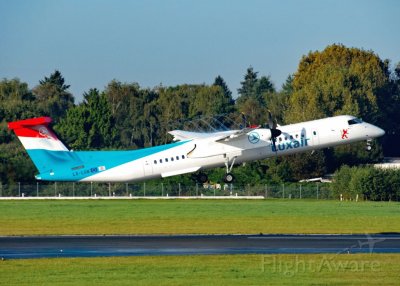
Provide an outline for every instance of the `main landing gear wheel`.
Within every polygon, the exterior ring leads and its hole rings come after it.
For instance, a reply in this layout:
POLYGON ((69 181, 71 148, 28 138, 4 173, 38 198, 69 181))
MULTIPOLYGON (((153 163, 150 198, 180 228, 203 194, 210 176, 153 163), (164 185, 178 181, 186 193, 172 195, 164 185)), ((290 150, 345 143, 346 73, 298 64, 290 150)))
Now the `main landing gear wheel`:
POLYGON ((235 179, 232 173, 228 173, 224 175, 223 180, 225 183, 232 183, 234 180, 235 179))
POLYGON ((203 173, 199 173, 197 176, 197 181, 202 184, 206 183, 208 181, 208 177, 207 175, 203 173))

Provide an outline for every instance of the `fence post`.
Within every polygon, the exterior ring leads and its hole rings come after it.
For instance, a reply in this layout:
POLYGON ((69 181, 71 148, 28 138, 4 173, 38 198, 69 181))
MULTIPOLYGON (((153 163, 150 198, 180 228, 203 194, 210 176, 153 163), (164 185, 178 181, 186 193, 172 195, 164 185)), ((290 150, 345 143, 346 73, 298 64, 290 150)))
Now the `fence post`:
POLYGON ((39 195, 39 182, 37 182, 36 194, 38 198, 39 195))
POLYGON ((2 191, 3 187, 2 182, 0 182, 0 197, 2 197, 2 191))
POLYGON ((196 198, 198 195, 198 183, 196 183, 196 198))
POLYGON ((285 196, 285 185, 283 182, 282 187, 282 197, 284 200, 285 196))
POLYGON ((128 196, 128 183, 126 183, 126 196, 128 196))
POLYGON ((317 201, 319 198, 319 184, 317 181, 317 201))
POLYGON ((268 196, 268 185, 263 186, 265 187, 265 198, 269 197, 268 196))
POLYGON ((73 197, 75 197, 75 183, 73 181, 73 197))
POLYGON ((109 188, 109 197, 111 197, 111 183, 110 182, 108 183, 109 187, 108 190, 109 188))
POLYGON ((54 189, 54 197, 56 197, 57 189, 57 182, 55 182, 54 189))
POLYGON ((21 195, 20 186, 20 182, 18 182, 18 194, 19 198, 21 195))
POLYGON ((146 196, 146 184, 144 181, 143 185, 143 189, 144 197, 146 196))
POLYGON ((180 198, 181 194, 181 183, 178 183, 178 189, 179 195, 178 195, 180 198))
POLYGON ((161 184, 162 196, 164 196, 164 187, 162 182, 161 184))
POLYGON ((90 195, 92 198, 93 194, 93 182, 91 182, 90 195))
POLYGON ((302 185, 300 183, 300 199, 302 199, 302 185))

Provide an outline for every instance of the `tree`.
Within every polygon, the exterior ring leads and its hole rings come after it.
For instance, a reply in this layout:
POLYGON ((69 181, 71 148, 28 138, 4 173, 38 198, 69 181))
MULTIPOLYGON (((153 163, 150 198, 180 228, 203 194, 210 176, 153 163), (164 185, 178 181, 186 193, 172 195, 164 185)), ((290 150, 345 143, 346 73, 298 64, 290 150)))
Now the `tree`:
POLYGON ((55 86, 57 87, 59 91, 67 91, 67 89, 71 86, 69 85, 65 85, 65 80, 62 76, 60 72, 58 70, 54 70, 56 71, 52 74, 51 74, 49 78, 47 77, 46 76, 44 80, 40 80, 39 83, 42 85, 50 84, 55 86))
POLYGON ((261 96, 265 93, 271 93, 276 92, 274 85, 271 80, 269 75, 267 78, 266 76, 262 76, 258 81, 257 79, 256 88, 256 97, 261 96))
POLYGON ((257 76, 258 72, 254 72, 253 68, 250 66, 247 71, 244 77, 244 81, 241 82, 242 87, 238 89, 239 96, 236 101, 237 109, 242 113, 246 115, 248 122, 255 124, 262 124, 268 121, 268 112, 265 100, 265 95, 275 91, 274 87, 269 77, 262 76, 259 80, 257 76))
POLYGON ((7 123, 13 121, 38 116, 38 108, 34 101, 34 97, 29 89, 27 84, 17 79, 8 80, 4 79, 0 81, 0 169, 0 182, 3 184, 11 184, 17 182, 30 182, 34 180, 35 167, 15 135, 7 127, 7 123))
POLYGON ((88 93, 84 93, 84 101, 80 104, 68 110, 66 116, 60 120, 59 124, 55 126, 55 130, 61 134, 67 141, 66 142, 71 148, 80 150, 97 149, 109 148, 113 147, 115 140, 115 136, 114 121, 111 113, 111 109, 108 100, 104 93, 100 94, 97 89, 90 89, 88 93))
POLYGON ((228 113, 229 113, 233 112, 235 108, 234 103, 235 103, 233 98, 232 97, 232 93, 228 87, 226 83, 222 77, 218 75, 215 79, 213 86, 218 86, 222 89, 224 96, 224 100, 223 100, 226 105, 223 111, 223 112, 228 113))
POLYGON ((241 82, 241 88, 238 89, 239 99, 238 97, 237 103, 239 104, 250 97, 256 97, 257 87, 258 78, 257 77, 258 72, 254 72, 253 68, 250 66, 247 70, 247 71, 244 77, 244 81, 241 82))
POLYGON ((361 117, 372 123, 377 123, 381 116, 378 104, 378 97, 384 95, 380 92, 387 86, 388 80, 388 72, 384 62, 379 59, 373 52, 352 48, 348 48, 342 45, 331 45, 321 52, 311 52, 301 60, 297 71, 294 76, 292 84, 293 88, 293 92, 289 102, 289 107, 285 115, 286 120, 290 123, 309 120, 342 114, 351 114, 355 116, 361 117))
MULTIPOLYGON (((371 123, 379 125, 380 120, 384 117, 380 103, 388 95, 384 92, 389 84, 389 75, 387 63, 383 62, 379 57, 372 52, 354 48, 348 48, 342 45, 331 45, 321 52, 311 52, 301 60, 292 82, 293 91, 289 99, 289 105, 284 115, 286 123, 291 123, 344 114, 348 114, 360 117, 371 123)), ((349 146, 343 146, 335 148, 331 156, 327 158, 328 169, 331 170, 344 163, 352 164, 377 160, 382 156, 380 152, 367 152, 364 146, 360 143, 349 146), (347 160, 352 157, 351 163, 347 160)), ((379 144, 375 144, 375 151, 381 151, 379 144)))
POLYGON ((221 87, 226 98, 231 98, 232 96, 232 92, 231 92, 223 78, 219 75, 215 78, 213 85, 221 87))
POLYGON ((400 151, 398 147, 398 143, 400 140, 400 125, 398 124, 400 121, 400 64, 399 62, 390 76, 390 81, 387 90, 382 90, 383 95, 379 97, 379 103, 380 110, 383 116, 379 121, 378 125, 382 127, 386 132, 385 136, 381 139, 385 156, 390 156, 395 157, 400 156, 400 151))
POLYGON ((293 92, 293 75, 289 75, 286 80, 284 84, 282 86, 282 93, 290 96, 293 92))
POLYGON ((66 113, 66 111, 74 105, 74 99, 71 93, 68 91, 69 85, 65 85, 65 81, 60 72, 57 70, 49 76, 51 77, 47 77, 43 80, 39 81, 40 84, 33 89, 33 92, 37 100, 36 103, 41 110, 43 114, 41 115, 46 115, 52 117, 55 122, 66 113))

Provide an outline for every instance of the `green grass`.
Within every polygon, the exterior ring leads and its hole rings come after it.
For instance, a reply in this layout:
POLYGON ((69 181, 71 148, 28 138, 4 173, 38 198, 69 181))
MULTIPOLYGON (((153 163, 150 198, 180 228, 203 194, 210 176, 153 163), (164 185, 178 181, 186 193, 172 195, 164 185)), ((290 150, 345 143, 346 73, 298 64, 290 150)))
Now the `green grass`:
POLYGON ((396 232, 400 231, 400 203, 394 202, 346 202, 314 200, 230 200, 226 201, 216 200, 92 200, 67 201, 54 200, 50 201, 0 201, 0 235, 101 234, 238 234, 261 233, 363 233, 396 232))
POLYGON ((400 278, 400 254, 366 254, 320 255, 231 255, 148 257, 79 258, 63 259, 44 259, 0 261, 0 285, 379 285, 398 285, 400 278))

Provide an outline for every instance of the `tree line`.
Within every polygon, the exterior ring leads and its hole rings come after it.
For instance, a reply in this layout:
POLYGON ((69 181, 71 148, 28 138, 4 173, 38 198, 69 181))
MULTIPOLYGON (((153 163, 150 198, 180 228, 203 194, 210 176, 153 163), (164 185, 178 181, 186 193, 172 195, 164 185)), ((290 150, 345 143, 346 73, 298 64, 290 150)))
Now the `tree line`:
POLYGON ((393 200, 398 201, 400 200, 400 170, 380 169, 369 166, 365 166, 361 167, 357 166, 350 167, 345 165, 335 172, 335 180, 334 180, 331 187, 334 197, 349 200, 356 200, 357 196, 360 199, 378 201, 389 201, 393 200))
MULTIPOLYGON (((400 153, 396 146, 400 135, 400 112, 400 64, 391 70, 389 60, 382 60, 374 52, 356 48, 349 48, 339 43, 327 47, 322 51, 311 52, 301 58, 297 71, 290 75, 278 91, 269 76, 261 75, 250 66, 245 73, 235 100, 223 77, 217 76, 212 84, 185 84, 174 86, 157 86, 153 88, 144 88, 135 82, 121 82, 113 79, 103 90, 91 89, 84 93, 82 102, 76 104, 62 74, 57 70, 32 88, 18 79, 3 79, 0 84, 0 179, 3 184, 34 181, 35 168, 15 136, 7 128, 7 122, 38 116, 52 116, 54 123, 54 129, 71 149, 82 150, 135 149, 167 143, 172 139, 166 133, 173 128, 173 124, 181 121, 224 114, 232 120, 239 120, 244 113, 248 124, 262 124, 268 122, 268 110, 281 125, 342 114, 350 114, 361 118, 386 130, 386 136, 373 143, 372 151, 367 151, 364 142, 329 149, 254 162, 237 168, 235 173, 239 183, 259 183, 293 181, 333 172, 344 164, 351 166, 379 161, 384 156, 396 156, 400 153)), ((217 180, 222 170, 209 170, 209 178, 217 180)), ((178 180, 190 180, 188 176, 178 180)))

